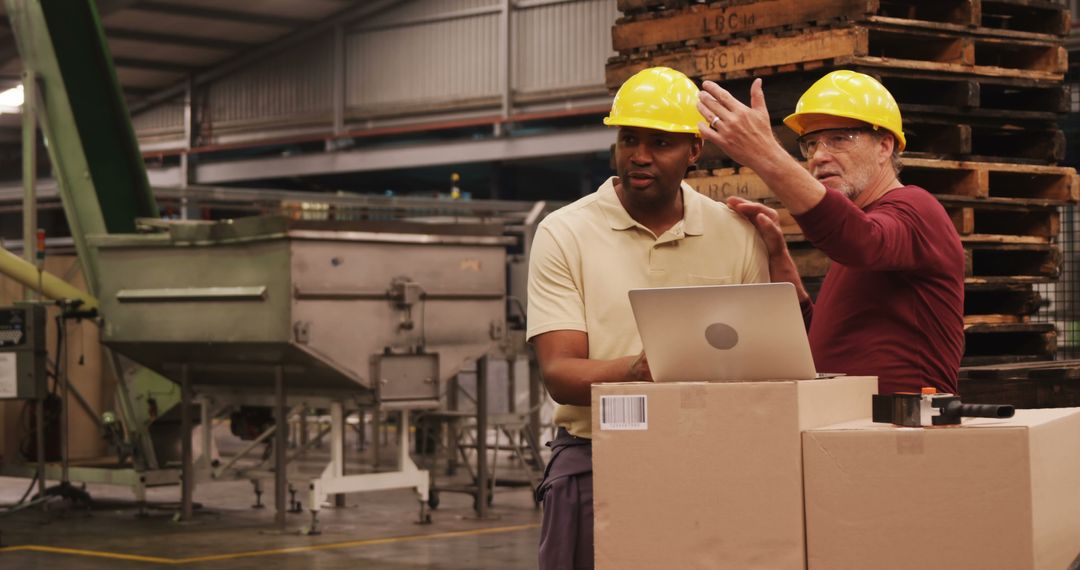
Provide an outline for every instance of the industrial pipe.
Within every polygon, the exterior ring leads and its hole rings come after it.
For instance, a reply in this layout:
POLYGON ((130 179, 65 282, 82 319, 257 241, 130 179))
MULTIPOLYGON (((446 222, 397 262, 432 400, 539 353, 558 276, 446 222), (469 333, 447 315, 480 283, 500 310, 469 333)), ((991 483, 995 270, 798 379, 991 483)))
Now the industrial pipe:
POLYGON ((47 272, 42 271, 40 275, 35 265, 4 249, 0 248, 0 274, 7 276, 24 286, 39 292, 48 298, 56 300, 63 299, 81 300, 83 304, 79 307, 79 311, 89 311, 98 307, 98 300, 88 293, 79 289, 57 277, 47 272))

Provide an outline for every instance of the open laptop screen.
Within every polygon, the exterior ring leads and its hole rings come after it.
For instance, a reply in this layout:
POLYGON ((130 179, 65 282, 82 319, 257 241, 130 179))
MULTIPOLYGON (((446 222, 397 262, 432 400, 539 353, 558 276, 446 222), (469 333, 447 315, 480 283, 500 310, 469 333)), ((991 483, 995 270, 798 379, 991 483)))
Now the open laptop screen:
POLYGON ((815 368, 794 286, 789 283, 676 287, 629 290, 629 297, 654 381, 714 381, 806 380, 815 378, 815 368))

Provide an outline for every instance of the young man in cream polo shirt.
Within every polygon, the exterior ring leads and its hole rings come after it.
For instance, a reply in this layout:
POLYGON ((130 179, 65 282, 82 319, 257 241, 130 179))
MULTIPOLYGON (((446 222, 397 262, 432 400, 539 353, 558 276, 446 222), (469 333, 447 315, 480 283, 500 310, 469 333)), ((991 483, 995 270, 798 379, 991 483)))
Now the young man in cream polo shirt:
POLYGON ((541 570, 593 568, 593 534, 590 388, 593 383, 652 380, 626 292, 635 288, 769 282, 768 253, 757 231, 743 217, 719 203, 701 195, 682 182, 687 169, 698 160, 703 145, 698 133, 698 89, 682 72, 660 67, 643 70, 625 82, 616 95, 606 125, 619 127, 615 151, 617 175, 607 181, 595 192, 551 214, 540 224, 531 249, 528 297, 528 336, 534 344, 547 389, 558 405, 554 420, 559 428, 545 477, 537 492, 544 506, 539 558, 541 570))

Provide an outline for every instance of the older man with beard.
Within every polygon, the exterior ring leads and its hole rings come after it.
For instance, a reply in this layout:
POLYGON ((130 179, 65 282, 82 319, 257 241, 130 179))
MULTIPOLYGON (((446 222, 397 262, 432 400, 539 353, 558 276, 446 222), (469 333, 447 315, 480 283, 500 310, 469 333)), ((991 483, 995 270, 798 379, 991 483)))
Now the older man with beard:
POLYGON ((705 139, 722 148, 733 159, 755 171, 794 217, 808 240, 833 260, 815 304, 810 301, 786 247, 775 210, 733 197, 727 204, 754 222, 769 248, 771 279, 795 283, 809 326, 809 338, 818 370, 879 377, 879 393, 917 392, 925 386, 956 394, 958 370, 964 347, 963 316, 964 256, 958 233, 941 204, 924 189, 899 182, 899 153, 906 145, 900 112, 892 95, 874 78, 847 70, 829 73, 806 91, 785 124, 799 135, 799 147, 807 161, 805 169, 774 138, 760 78, 752 83, 748 107, 714 82, 704 82, 698 107, 706 121, 698 125, 705 139))

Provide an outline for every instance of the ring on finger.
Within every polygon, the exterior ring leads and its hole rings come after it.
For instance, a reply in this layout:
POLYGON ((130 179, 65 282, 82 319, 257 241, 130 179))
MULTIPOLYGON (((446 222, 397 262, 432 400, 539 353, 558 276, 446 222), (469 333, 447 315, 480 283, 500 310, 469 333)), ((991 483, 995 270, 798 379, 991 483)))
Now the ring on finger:
POLYGON ((714 117, 709 123, 710 128, 714 128, 716 127, 716 123, 720 120, 720 116, 716 115, 714 117))

